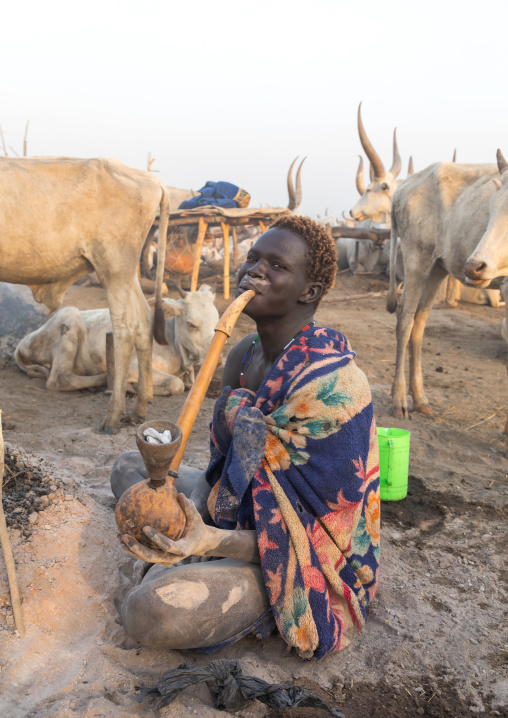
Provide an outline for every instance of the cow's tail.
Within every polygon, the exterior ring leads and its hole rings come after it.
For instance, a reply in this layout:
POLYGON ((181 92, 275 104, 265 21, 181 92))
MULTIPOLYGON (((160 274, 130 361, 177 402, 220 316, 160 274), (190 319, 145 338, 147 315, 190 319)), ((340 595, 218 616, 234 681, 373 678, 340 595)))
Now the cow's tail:
POLYGON ((398 304, 397 283, 396 265, 397 263, 397 247, 398 231, 396 217, 394 207, 392 202, 391 218, 390 249, 389 277, 390 275, 389 289, 387 297, 387 310, 391 313, 395 312, 398 304))
POLYGON ((50 373, 49 369, 41 365, 34 364, 30 364, 21 352, 19 346, 15 350, 14 358, 20 370, 26 373, 32 378, 43 378, 47 380, 50 373))
POLYGON ((161 182, 162 196, 160 206, 160 218, 159 227, 158 250, 155 295, 155 302, 153 332, 155 340, 161 345, 169 345, 165 333, 165 321, 162 303, 162 288, 165 264, 165 257, 167 241, 167 234, 169 215, 169 194, 167 189, 161 182))

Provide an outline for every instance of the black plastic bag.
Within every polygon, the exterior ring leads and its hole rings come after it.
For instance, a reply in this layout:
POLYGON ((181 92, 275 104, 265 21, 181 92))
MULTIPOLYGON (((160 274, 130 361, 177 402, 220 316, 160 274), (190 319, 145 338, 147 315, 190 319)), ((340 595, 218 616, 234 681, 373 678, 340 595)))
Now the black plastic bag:
POLYGON ((165 672, 159 681, 157 687, 152 689, 142 688, 138 697, 139 702, 151 694, 159 695, 162 699, 161 708, 173 702, 180 692, 189 686, 205 681, 212 695, 215 708, 233 712, 239 710, 249 702, 256 699, 274 709, 281 709, 295 707, 309 707, 322 708, 337 718, 345 718, 342 712, 329 706, 317 696, 306 689, 288 684, 270 684, 256 677, 244 676, 237 660, 218 659, 203 667, 181 664, 178 668, 165 672))

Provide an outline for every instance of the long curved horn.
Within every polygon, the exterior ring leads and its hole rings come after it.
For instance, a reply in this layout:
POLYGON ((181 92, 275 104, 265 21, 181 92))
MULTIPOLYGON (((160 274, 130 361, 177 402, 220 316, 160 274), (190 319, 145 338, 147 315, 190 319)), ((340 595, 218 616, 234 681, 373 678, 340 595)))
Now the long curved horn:
POLYGON ((455 148, 454 151, 452 161, 454 164, 456 161, 456 156, 457 152, 455 148))
POLYGON ((393 137, 393 161, 392 166, 389 172, 394 179, 400 172, 402 166, 397 144, 396 131, 395 127, 393 137))
POLYGON ((496 155, 498 168, 501 175, 505 174, 504 173, 508 168, 508 164, 505 159, 500 149, 498 149, 496 155))
POLYGON ((180 283, 178 281, 176 284, 176 288, 181 298, 185 299, 187 295, 187 292, 182 288, 180 283))
POLYGON ((411 155, 409 159, 408 170, 408 176, 410 176, 414 174, 413 159, 411 155))
POLYGON ((288 194, 289 198, 288 205, 288 209, 292 211, 297 207, 295 192, 293 183, 292 174, 293 168, 295 164, 298 159, 298 155, 293 161, 290 166, 288 173, 287 180, 288 194))
POLYGON ((358 129, 361 143, 364 150, 374 169, 374 174, 376 179, 383 179, 386 174, 382 161, 375 151, 366 134, 363 125, 361 117, 361 102, 358 109, 358 129))
POLYGON ((302 199, 301 176, 301 172, 303 164, 305 161, 306 157, 304 157, 299 166, 297 171, 296 178, 296 187, 295 200, 296 204, 293 209, 297 209, 300 204, 302 199))
POLYGON ((361 155, 359 155, 360 161, 356 176, 356 187, 360 195, 363 195, 365 192, 364 180, 363 175, 363 159, 361 155))

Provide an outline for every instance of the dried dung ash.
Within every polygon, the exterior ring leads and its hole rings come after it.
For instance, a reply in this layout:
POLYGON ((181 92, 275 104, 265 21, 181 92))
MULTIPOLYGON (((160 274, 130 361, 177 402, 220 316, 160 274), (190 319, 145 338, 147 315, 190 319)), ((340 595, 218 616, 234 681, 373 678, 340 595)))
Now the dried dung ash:
POLYGON ((33 526, 38 523, 40 513, 53 504, 57 504, 68 499, 74 498, 65 482, 53 475, 45 460, 31 452, 17 448, 6 441, 5 446, 3 481, 3 503, 7 526, 20 531, 22 537, 27 538, 31 536, 33 526))

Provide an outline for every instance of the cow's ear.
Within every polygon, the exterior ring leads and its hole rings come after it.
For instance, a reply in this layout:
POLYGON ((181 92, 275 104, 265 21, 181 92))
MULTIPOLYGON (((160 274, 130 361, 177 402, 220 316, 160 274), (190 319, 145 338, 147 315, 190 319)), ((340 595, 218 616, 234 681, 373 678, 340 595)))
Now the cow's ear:
POLYGON ((202 284, 204 285, 201 285, 198 291, 206 291, 212 294, 212 298, 215 299, 216 288, 214 284, 213 288, 206 284, 202 284))
POLYGON ((497 163, 499 172, 501 176, 503 176, 508 168, 508 164, 503 155, 500 149, 498 149, 496 155, 497 163))
POLYGON ((167 299, 163 299, 163 310, 165 316, 178 316, 182 314, 183 310, 183 300, 167 299))

